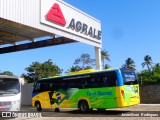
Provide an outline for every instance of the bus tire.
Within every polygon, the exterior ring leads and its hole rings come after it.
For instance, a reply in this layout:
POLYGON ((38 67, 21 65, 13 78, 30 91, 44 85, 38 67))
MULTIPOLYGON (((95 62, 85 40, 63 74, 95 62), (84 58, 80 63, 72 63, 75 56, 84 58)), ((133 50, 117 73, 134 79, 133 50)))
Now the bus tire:
POLYGON ((55 108, 55 112, 60 112, 60 109, 59 108, 55 108))
POLYGON ((81 112, 85 112, 89 111, 89 107, 87 101, 83 100, 79 102, 78 107, 81 112))
POLYGON ((41 111, 42 110, 40 102, 36 102, 35 104, 37 111, 41 111))

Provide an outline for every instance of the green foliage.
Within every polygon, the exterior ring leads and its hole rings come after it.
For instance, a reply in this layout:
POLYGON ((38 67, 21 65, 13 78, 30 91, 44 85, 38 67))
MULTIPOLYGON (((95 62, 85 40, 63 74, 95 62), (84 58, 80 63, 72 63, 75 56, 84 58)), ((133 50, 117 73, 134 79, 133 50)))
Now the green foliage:
POLYGON ((69 68, 66 73, 68 73, 78 71, 82 70, 83 69, 79 66, 72 66, 71 68, 70 66, 70 70, 69 68))
POLYGON ((4 72, 0 72, 0 75, 3 75, 14 76, 12 72, 8 71, 2 71, 4 72))
MULTIPOLYGON (((75 59, 74 65, 68 69, 66 73, 78 71, 88 69, 93 69, 95 65, 95 59, 92 59, 89 54, 82 54, 79 58, 75 59)), ((101 59, 103 67, 103 69, 107 69, 111 67, 107 64, 104 64, 104 60, 106 60, 110 61, 110 60, 109 56, 108 51, 102 50, 101 53, 101 59)))
POLYGON ((109 65, 107 66, 106 67, 107 63, 105 66, 104 60, 110 61, 109 55, 110 56, 108 53, 108 51, 104 50, 102 50, 101 53, 101 59, 103 67, 103 69, 105 69, 109 68, 109 65))
POLYGON ((140 72, 142 73, 138 73, 138 77, 139 81, 143 82, 142 83, 142 85, 156 84, 160 84, 160 65, 158 64, 156 64, 151 71, 150 69, 148 70, 144 70, 140 72))
POLYGON ((151 71, 151 68, 149 67, 152 67, 152 63, 153 65, 151 56, 147 55, 145 56, 144 57, 144 62, 142 64, 143 69, 146 65, 149 71, 151 71))
POLYGON ((121 66, 124 67, 129 68, 133 70, 136 70, 135 66, 135 62, 130 58, 129 57, 126 61, 125 59, 125 64, 121 66))
POLYGON ((77 58, 74 63, 74 65, 78 67, 79 69, 77 70, 81 69, 79 70, 85 69, 89 69, 93 68, 93 67, 95 64, 95 59, 91 59, 89 54, 83 54, 79 57, 81 58, 77 58))
POLYGON ((22 74, 22 78, 23 77, 27 80, 29 81, 27 82, 35 82, 39 79, 42 78, 46 78, 51 76, 55 76, 60 74, 62 73, 62 69, 61 69, 57 66, 49 59, 49 60, 43 63, 35 62, 34 62, 28 67, 24 69, 28 72, 26 74, 22 74))
POLYGON ((89 54, 82 54, 79 58, 75 59, 74 65, 68 69, 66 73, 68 73, 82 70, 88 69, 92 69, 94 67, 95 63, 95 59, 91 59, 89 54))
POLYGON ((104 69, 109 69, 111 67, 107 64, 106 63, 104 69))

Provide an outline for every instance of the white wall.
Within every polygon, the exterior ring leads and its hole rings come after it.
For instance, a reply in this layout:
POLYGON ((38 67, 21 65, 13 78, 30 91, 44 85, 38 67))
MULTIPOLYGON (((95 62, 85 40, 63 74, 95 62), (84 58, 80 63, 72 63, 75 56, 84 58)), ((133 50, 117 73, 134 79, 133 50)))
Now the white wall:
POLYGON ((26 81, 28 80, 26 80, 23 78, 19 78, 19 82, 23 85, 29 82, 26 81))
POLYGON ((21 86, 23 87, 20 89, 22 89, 21 96, 21 105, 31 105, 32 94, 33 88, 33 83, 27 83, 21 86))

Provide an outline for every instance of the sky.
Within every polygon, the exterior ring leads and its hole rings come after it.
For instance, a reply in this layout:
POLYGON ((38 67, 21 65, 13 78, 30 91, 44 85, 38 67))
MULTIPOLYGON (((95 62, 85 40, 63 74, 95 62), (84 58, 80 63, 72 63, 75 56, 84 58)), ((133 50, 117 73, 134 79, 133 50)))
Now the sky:
MULTIPOLYGON (((122 66, 127 58, 131 58, 135 61, 137 71, 143 70, 141 65, 144 60, 144 55, 151 55, 153 63, 160 63, 160 55, 158 51, 160 50, 160 9, 159 4, 160 6, 160 0, 91 0, 63 0, 66 2, 101 21, 102 37, 102 50, 106 50, 110 55, 110 62, 106 61, 105 63, 110 65, 113 68, 118 68, 122 66)), ((57 65, 65 72, 74 64, 75 59, 80 57, 81 54, 86 53, 90 54, 93 59, 95 56, 95 52, 94 47, 83 43, 73 43, 69 44, 55 46, 36 49, 24 51, 9 53, 0 55, 0 72, 5 71, 11 71, 14 75, 19 76, 23 73, 26 73, 25 68, 29 66, 33 62, 37 61, 42 63, 50 59, 57 65)))

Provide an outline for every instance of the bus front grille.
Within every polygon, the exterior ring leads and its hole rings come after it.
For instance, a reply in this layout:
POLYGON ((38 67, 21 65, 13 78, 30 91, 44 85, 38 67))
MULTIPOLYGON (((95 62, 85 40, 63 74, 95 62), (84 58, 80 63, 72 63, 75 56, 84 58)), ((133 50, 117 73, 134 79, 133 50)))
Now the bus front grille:
POLYGON ((0 111, 9 111, 11 107, 11 103, 13 103, 11 101, 8 101, 4 102, 0 102, 0 111))

